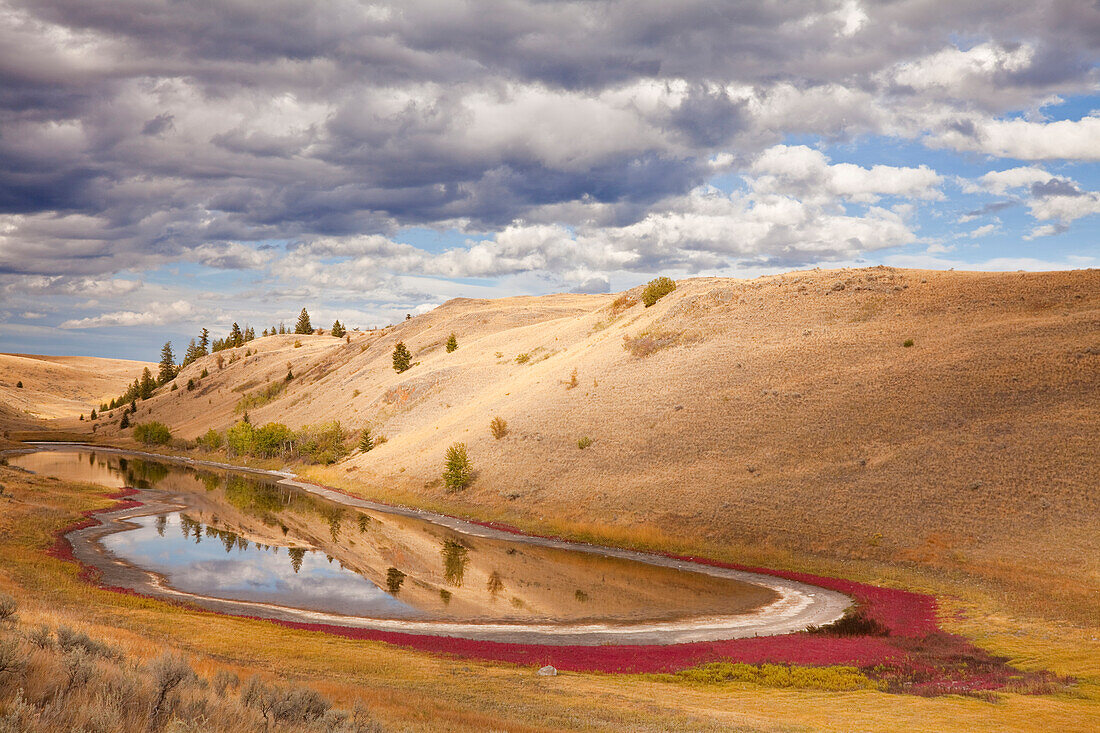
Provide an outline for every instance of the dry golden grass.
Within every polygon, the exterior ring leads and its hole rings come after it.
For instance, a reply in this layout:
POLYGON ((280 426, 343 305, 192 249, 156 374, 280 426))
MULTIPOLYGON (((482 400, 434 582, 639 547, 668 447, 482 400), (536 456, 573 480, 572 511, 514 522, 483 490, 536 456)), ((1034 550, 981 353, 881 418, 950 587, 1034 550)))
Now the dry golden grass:
MULTIPOLYGON (((224 617, 97 589, 76 579, 77 567, 44 555, 53 533, 84 509, 107 505, 98 487, 41 479, 0 466, 0 481, 13 497, 0 500, 0 590, 20 599, 20 634, 44 623, 52 629, 64 624, 120 649, 128 660, 141 664, 169 650, 185 654, 198 675, 210 681, 227 669, 243 680, 255 673, 280 684, 305 684, 347 710, 358 704, 385 730, 506 731, 600 730, 710 730, 935 731, 1090 730, 1100 696, 1095 676, 1068 694, 1049 696, 1001 695, 997 703, 951 696, 929 699, 864 690, 842 692, 811 689, 822 686, 862 686, 851 673, 809 674, 804 687, 786 687, 801 675, 776 674, 778 689, 734 677, 733 681, 694 679, 686 684, 659 676, 574 674, 542 679, 532 669, 444 658, 370 642, 359 642, 313 632, 293 631, 260 621, 224 617)), ((248 727, 256 718, 242 715, 229 730, 261 730, 248 727)), ((0 693, 0 714, 5 713, 13 688, 0 693)), ((770 684, 763 673, 758 682, 770 684)))
POLYGON ((88 416, 93 408, 98 410, 101 403, 107 402, 125 390, 127 385, 147 366, 155 373, 157 365, 146 362, 89 357, 0 354, 0 403, 16 414, 42 419, 69 418, 75 420, 81 414, 88 416), (15 386, 20 382, 24 383, 22 389, 15 386))

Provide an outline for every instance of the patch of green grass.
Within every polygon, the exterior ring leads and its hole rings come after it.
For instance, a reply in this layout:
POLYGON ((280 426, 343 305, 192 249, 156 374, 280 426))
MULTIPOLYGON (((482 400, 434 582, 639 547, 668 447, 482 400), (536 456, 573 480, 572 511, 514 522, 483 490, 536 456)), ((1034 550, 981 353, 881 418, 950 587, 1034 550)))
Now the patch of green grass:
POLYGON ((237 414, 244 412, 247 410, 257 408, 270 402, 277 398, 285 389, 286 385, 286 381, 277 381, 270 384, 264 389, 244 395, 237 403, 234 409, 237 414))
POLYGON ((716 662, 683 670, 663 677, 669 681, 705 685, 716 685, 732 683, 746 683, 767 687, 823 690, 837 692, 859 690, 878 690, 880 686, 857 669, 849 666, 807 667, 766 664, 760 666, 741 663, 716 662))

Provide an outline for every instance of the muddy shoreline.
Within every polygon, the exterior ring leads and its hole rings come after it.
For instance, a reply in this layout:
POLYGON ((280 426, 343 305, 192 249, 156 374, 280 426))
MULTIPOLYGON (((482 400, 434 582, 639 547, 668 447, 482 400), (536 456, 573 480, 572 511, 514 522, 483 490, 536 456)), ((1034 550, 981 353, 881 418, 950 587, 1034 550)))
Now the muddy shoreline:
POLYGON ((387 505, 360 499, 327 487, 300 481, 290 472, 246 468, 214 462, 121 449, 70 443, 31 443, 29 449, 3 452, 9 454, 48 450, 85 449, 185 465, 235 471, 265 477, 345 506, 424 520, 469 536, 582 552, 672 568, 686 572, 701 573, 768 588, 778 595, 775 601, 746 613, 646 623, 593 623, 559 624, 425 621, 368 618, 290 608, 267 603, 226 600, 187 593, 168 586, 160 576, 117 560, 99 542, 104 536, 132 528, 131 517, 166 513, 180 509, 164 492, 145 490, 132 497, 143 504, 95 514, 100 524, 76 529, 66 534, 75 559, 100 573, 102 584, 226 614, 345 629, 494 642, 541 645, 671 645, 784 635, 827 624, 840 618, 853 600, 843 593, 791 579, 662 555, 521 534, 427 511, 387 505))

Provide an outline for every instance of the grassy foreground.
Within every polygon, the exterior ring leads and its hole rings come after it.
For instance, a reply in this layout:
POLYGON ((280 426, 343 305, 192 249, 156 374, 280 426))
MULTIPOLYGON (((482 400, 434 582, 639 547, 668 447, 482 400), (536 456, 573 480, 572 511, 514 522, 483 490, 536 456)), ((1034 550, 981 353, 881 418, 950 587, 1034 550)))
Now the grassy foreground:
MULTIPOLYGON (((67 728, 90 730, 130 730, 146 724, 157 697, 156 674, 179 653, 194 672, 167 695, 152 729, 261 731, 269 721, 253 693, 279 686, 305 706, 309 689, 340 710, 308 723, 315 730, 930 730, 1091 730, 1095 724, 1100 685, 1093 656, 1074 630, 1037 620, 974 623, 975 637, 995 651, 1012 653, 1015 663, 1077 675, 1078 683, 1053 695, 996 694, 985 700, 955 696, 928 698, 883 693, 851 671, 709 670, 676 676, 572 674, 538 678, 530 668, 446 658, 384 645, 283 628, 265 622, 225 617, 99 589, 78 579, 79 567, 46 555, 56 533, 88 511, 111 505, 102 487, 45 479, 0 466, 4 495, 0 503, 0 589, 18 600, 17 620, 0 623, 0 639, 21 651, 26 667, 0 675, 0 720, 28 719, 27 730, 51 730, 59 708, 68 710, 67 728), (82 651, 63 626, 118 651, 115 658, 82 651), (80 687, 69 683, 78 656, 97 671, 80 687)), ((959 626, 967 627, 982 609, 959 607, 959 626)), ((284 720, 276 729, 302 729, 307 723, 284 720)))

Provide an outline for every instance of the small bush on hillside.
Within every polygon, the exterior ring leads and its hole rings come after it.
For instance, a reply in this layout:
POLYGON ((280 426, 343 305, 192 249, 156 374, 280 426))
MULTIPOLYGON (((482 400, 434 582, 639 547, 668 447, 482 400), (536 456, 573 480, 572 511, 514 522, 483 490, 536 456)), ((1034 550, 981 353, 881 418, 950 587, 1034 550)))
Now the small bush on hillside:
POLYGON ((699 340, 699 336, 690 336, 682 332, 673 332, 651 328, 643 331, 635 336, 623 335, 623 348, 638 358, 643 358, 661 350, 681 345, 688 345, 699 340))
POLYGON ((490 429, 494 438, 498 440, 502 439, 508 432, 506 421, 498 415, 490 422, 490 429))
POLYGON ((22 381, 18 381, 16 385, 16 388, 22 389, 23 388, 23 384, 22 381))
POLYGON ((200 378, 205 378, 209 376, 208 369, 204 368, 200 375, 200 378))
POLYGON ((305 426, 297 433, 298 449, 302 457, 315 463, 328 464, 335 463, 346 455, 347 451, 345 444, 347 433, 337 420, 325 423, 305 426))
MULTIPOLYGON (((239 413, 262 406, 274 400, 282 393, 286 386, 285 381, 273 382, 263 389, 243 396, 238 402, 235 407, 235 412, 239 413)), ((288 372, 288 379, 291 377, 288 372)))
POLYGON ((14 619, 18 607, 15 599, 11 596, 4 593, 0 593, 0 622, 14 619))
POLYGON ((455 333, 451 333, 446 343, 446 351, 449 353, 454 352, 458 348, 458 344, 457 339, 455 333))
POLYGON ((575 367, 571 374, 569 382, 567 384, 567 389, 572 389, 577 387, 579 383, 578 378, 578 373, 575 367))
POLYGON ((642 301, 647 308, 655 304, 659 299, 672 292, 676 289, 676 285, 674 281, 667 277, 659 277, 649 282, 643 291, 642 296, 642 301))
POLYGON ((591 438, 587 436, 579 438, 577 444, 579 449, 583 450, 590 446, 594 442, 591 438))
POLYGON ((370 426, 363 428, 358 445, 359 450, 363 452, 368 452, 375 447, 374 441, 371 434, 370 426))
POLYGON ((466 445, 462 443, 455 443, 447 449, 445 468, 443 475, 445 486, 449 492, 455 492, 466 488, 472 480, 472 468, 468 457, 466 445))
POLYGON ((130 427, 129 417, 128 413, 124 411, 121 418, 119 425, 119 429, 126 429, 130 427))
POLYGON ((411 354, 403 342, 399 342, 395 345, 392 357, 393 369, 398 373, 402 373, 411 367, 411 354))
POLYGON ((904 347, 908 348, 913 346, 914 344, 914 340, 912 339, 908 339, 903 342, 903 347, 904 347))
POLYGON ((531 358, 531 354, 526 352, 520 354, 515 357, 515 362, 518 364, 525 364, 529 362, 531 358))
POLYGON ((147 423, 140 423, 134 426, 133 433, 134 439, 146 444, 165 445, 171 441, 171 432, 167 425, 156 421, 152 421, 147 423))
POLYGON ((211 428, 196 441, 198 446, 203 449, 210 451, 216 450, 222 447, 224 441, 221 433, 211 428))
POLYGON ((189 378, 186 387, 188 392, 189 391, 193 391, 195 388, 195 382, 193 378, 189 378))
POLYGON ((615 299, 611 304, 610 309, 613 315, 616 315, 632 307, 638 303, 637 299, 625 293, 615 299))
POLYGON ((151 661, 147 667, 147 678, 152 681, 154 689, 154 696, 150 706, 148 717, 149 721, 148 730, 155 730, 164 714, 169 695, 181 684, 195 677, 194 673, 183 657, 166 652, 159 657, 151 661))

